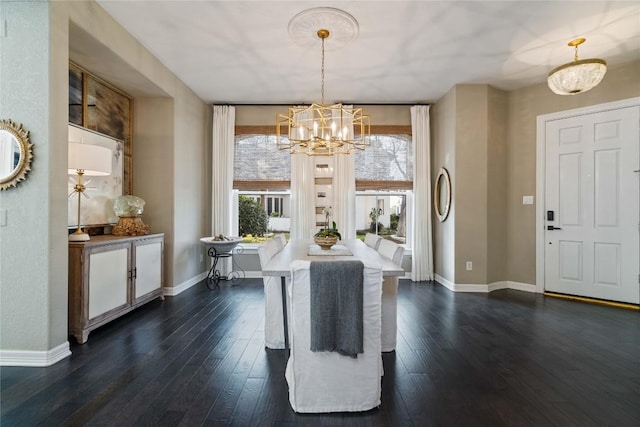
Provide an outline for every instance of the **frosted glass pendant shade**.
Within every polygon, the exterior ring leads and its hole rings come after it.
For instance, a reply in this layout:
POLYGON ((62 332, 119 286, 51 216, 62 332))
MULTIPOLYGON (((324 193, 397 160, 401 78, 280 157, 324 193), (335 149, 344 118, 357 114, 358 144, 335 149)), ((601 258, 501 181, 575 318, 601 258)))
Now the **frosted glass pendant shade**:
POLYGON ((588 91, 598 85, 602 80, 607 70, 606 61, 599 59, 586 59, 572 62, 556 68, 548 75, 548 87, 555 93, 561 95, 572 95, 588 91))

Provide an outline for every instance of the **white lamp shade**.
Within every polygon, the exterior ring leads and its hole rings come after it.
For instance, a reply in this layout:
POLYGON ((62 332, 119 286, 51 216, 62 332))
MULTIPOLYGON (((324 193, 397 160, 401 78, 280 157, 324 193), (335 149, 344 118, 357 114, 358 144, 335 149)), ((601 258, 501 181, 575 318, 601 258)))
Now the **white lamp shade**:
POLYGON ((106 176, 111 174, 112 156, 111 150, 102 146, 73 142, 68 143, 68 172, 73 175, 79 170, 84 170, 84 175, 91 176, 106 176))

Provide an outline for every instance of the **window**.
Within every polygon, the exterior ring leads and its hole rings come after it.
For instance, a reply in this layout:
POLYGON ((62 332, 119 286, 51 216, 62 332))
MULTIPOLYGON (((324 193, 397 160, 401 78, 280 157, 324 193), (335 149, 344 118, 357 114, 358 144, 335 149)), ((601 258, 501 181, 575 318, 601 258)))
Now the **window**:
POLYGON ((358 190, 381 189, 412 189, 413 170, 411 136, 407 134, 378 134, 371 136, 371 145, 361 152, 355 153, 355 172, 356 186, 358 190))
POLYGON ((249 197, 262 206, 269 218, 267 230, 264 230, 266 237, 276 232, 288 233, 290 229, 290 196, 291 156, 288 152, 277 149, 275 135, 275 130, 266 129, 266 133, 243 133, 240 127, 235 139, 234 178, 233 188, 236 194, 234 198, 234 210, 237 223, 241 222, 238 216, 237 196, 241 195, 249 197))
POLYGON ((411 190, 394 190, 390 191, 370 190, 356 192, 356 229, 358 235, 363 236, 367 233, 373 233, 379 235, 384 238, 392 240, 398 243, 410 245, 410 236, 409 229, 411 190))
POLYGON ((368 232, 374 233, 391 240, 410 246, 411 242, 407 240, 410 236, 410 208, 413 184, 413 158, 410 132, 404 132, 372 135, 370 147, 363 151, 355 154, 356 202, 356 224, 357 234, 362 236, 368 232))
POLYGON ((290 189, 291 164, 289 152, 277 150, 275 135, 267 134, 243 134, 235 136, 234 169, 234 189, 245 190, 261 190, 290 189))

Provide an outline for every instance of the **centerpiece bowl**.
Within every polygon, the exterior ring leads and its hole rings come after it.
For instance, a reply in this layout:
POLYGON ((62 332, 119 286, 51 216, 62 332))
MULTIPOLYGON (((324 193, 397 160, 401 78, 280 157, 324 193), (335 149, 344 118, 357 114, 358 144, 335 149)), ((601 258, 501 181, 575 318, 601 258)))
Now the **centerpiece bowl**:
POLYGON ((315 236, 314 238, 314 242, 324 250, 328 250, 339 241, 337 236, 315 236))

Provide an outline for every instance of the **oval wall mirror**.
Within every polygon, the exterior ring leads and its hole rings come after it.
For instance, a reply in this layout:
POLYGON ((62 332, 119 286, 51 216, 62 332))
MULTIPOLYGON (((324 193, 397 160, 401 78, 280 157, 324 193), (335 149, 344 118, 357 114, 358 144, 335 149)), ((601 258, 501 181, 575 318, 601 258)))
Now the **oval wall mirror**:
POLYGON ((444 222, 448 216, 451 202, 451 183, 448 171, 442 166, 435 180, 434 203, 435 212, 440 222, 444 222))
POLYGON ((9 119, 2 119, 0 122, 0 190, 6 190, 17 185, 17 183, 25 179, 27 173, 30 169, 33 156, 32 145, 29 139, 29 132, 25 130, 21 124, 16 123, 9 119))

